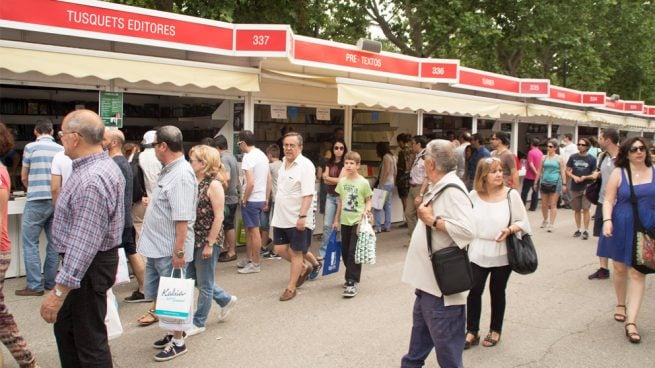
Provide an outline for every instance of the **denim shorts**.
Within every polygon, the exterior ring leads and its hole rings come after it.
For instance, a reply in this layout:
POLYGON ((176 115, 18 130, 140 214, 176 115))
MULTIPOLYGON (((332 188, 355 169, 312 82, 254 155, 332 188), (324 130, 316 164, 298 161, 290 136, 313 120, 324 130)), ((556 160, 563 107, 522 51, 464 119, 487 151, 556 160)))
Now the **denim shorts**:
MULTIPOLYGON (((144 294, 147 299, 156 299, 158 291, 159 283, 161 277, 170 277, 172 269, 172 256, 166 256, 168 257, 153 258, 147 257, 146 262, 144 281, 144 294)), ((179 271, 175 273, 179 276, 179 271)))
POLYGON ((265 202, 246 202, 246 205, 242 209, 242 216, 244 224, 247 229, 258 227, 260 226, 260 214, 264 206, 265 202))
POLYGON ((313 230, 306 228, 302 231, 295 228, 281 228, 273 227, 273 241, 274 245, 290 245, 291 249, 298 252, 307 253, 311 245, 313 230))
POLYGON ((268 211, 266 213, 262 210, 259 216, 259 220, 260 222, 259 226, 261 230, 265 231, 269 231, 270 227, 270 219, 271 219, 274 207, 274 202, 270 202, 268 211))

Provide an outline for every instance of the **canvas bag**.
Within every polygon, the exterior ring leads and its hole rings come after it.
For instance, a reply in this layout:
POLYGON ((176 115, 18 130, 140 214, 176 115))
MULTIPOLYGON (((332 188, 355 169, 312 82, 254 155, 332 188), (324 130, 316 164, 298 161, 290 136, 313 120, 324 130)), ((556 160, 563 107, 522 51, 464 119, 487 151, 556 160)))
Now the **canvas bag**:
POLYGON ((192 310, 194 294, 194 279, 186 279, 184 269, 180 269, 180 278, 174 277, 175 269, 171 270, 171 277, 160 277, 159 286, 157 295, 155 311, 154 313, 161 317, 165 317, 169 319, 186 320, 188 317, 193 315, 192 310))
POLYGON ((376 261, 376 235, 368 219, 368 216, 364 215, 362 220, 359 226, 355 252, 355 264, 366 264, 373 265, 376 261))
POLYGON ((341 242, 337 240, 337 230, 332 230, 329 236, 328 242, 324 259, 324 264, 322 274, 324 276, 334 273, 338 272, 340 266, 341 246, 341 242))

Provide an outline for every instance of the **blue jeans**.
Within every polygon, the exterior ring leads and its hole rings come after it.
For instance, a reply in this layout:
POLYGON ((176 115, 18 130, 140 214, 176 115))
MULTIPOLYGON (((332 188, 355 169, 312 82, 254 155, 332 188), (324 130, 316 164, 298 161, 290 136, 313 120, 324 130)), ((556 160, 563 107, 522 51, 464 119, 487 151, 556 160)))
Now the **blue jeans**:
POLYGON ((228 304, 231 299, 231 295, 226 292, 214 282, 215 268, 218 258, 221 249, 213 248, 212 256, 207 259, 202 259, 202 251, 204 247, 196 247, 194 250, 194 260, 187 265, 187 278, 192 278, 196 279, 196 284, 199 291, 197 306, 193 320, 193 324, 198 327, 204 327, 212 304, 212 299, 222 307, 228 304))
POLYGON ((387 198, 384 205, 382 210, 374 209, 375 229, 380 231, 382 221, 381 219, 383 211, 385 216, 384 227, 385 230, 389 230, 391 227, 391 208, 392 194, 394 186, 393 184, 386 184, 381 186, 381 190, 382 189, 388 192, 387 198))
POLYGON ((156 299, 158 292, 160 277, 170 277, 172 270, 172 259, 171 255, 166 257, 153 258, 147 257, 146 262, 144 280, 144 294, 146 299, 156 299))
POLYGON ((41 291, 45 288, 50 289, 54 288, 56 275, 58 270, 59 262, 59 256, 55 249, 51 246, 51 228, 54 208, 51 199, 45 200, 26 201, 22 221, 22 240, 27 283, 27 287, 32 290, 41 291), (39 238, 42 230, 45 230, 47 240, 46 249, 46 255, 43 270, 43 281, 41 273, 41 260, 39 246, 39 238))
POLYGON ((322 238, 322 243, 319 250, 320 257, 325 257, 326 250, 330 235, 332 231, 332 225, 336 215, 337 206, 340 201, 340 196, 334 196, 327 194, 324 209, 325 209, 324 216, 324 226, 322 238))
POLYGON ((443 368, 463 368, 462 356, 465 340, 465 305, 444 306, 443 299, 416 289, 416 298, 413 310, 413 323, 410 340, 409 351, 401 360, 401 368, 423 367, 425 360, 433 348, 435 348, 439 366, 443 368))

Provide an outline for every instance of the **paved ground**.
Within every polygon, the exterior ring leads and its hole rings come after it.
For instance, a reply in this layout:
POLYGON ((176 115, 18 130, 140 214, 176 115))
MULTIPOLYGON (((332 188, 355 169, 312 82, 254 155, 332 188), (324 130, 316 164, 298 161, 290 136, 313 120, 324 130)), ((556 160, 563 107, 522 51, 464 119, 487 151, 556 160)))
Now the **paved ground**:
MULTIPOLYGON (((216 309, 212 310, 206 333, 187 339, 189 353, 169 363, 155 363, 151 357, 157 352, 150 345, 163 334, 156 325, 144 328, 136 326, 135 319, 147 309, 147 304, 119 304, 125 333, 110 343, 116 367, 159 366, 200 367, 397 367, 407 347, 411 325, 412 289, 400 281, 408 237, 404 228, 381 234, 378 240, 378 264, 364 268, 360 292, 354 299, 346 300, 341 297, 342 273, 305 283, 294 300, 283 303, 277 300, 286 283, 288 268, 286 261, 266 261, 260 274, 238 275, 234 263, 219 264, 217 279, 224 288, 240 298, 238 304, 226 323, 216 323, 216 309)), ((596 239, 586 241, 571 238, 574 228, 572 211, 561 210, 554 234, 538 228, 541 218, 535 211, 530 214, 540 258, 539 271, 529 276, 513 274, 508 285, 508 298, 503 337, 495 348, 475 347, 464 353, 464 365, 471 367, 655 367, 655 336, 654 285, 651 277, 648 281, 639 324, 643 342, 639 346, 628 343, 623 333, 623 326, 611 318, 615 303, 611 281, 588 281, 586 276, 597 268, 595 255, 596 239)), ((6 300, 42 367, 59 367, 58 357, 51 326, 42 321, 38 314, 40 298, 15 297, 14 290, 23 287, 24 279, 11 279, 5 283, 6 300)), ((129 294, 135 284, 121 285, 114 290, 120 300, 129 294)), ((481 326, 489 326, 489 305, 485 300, 481 326)), ((17 366, 2 347, 6 367, 17 366)), ((426 367, 437 367, 433 354, 428 360, 426 367)))

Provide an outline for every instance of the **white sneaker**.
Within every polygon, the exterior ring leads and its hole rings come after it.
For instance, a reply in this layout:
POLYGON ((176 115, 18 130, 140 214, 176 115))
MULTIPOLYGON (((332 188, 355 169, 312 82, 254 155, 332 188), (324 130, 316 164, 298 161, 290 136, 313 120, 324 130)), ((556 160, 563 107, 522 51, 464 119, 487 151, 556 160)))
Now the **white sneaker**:
POLYGON ((244 259, 239 260, 236 265, 237 265, 237 268, 243 268, 250 263, 251 263, 251 260, 246 258, 242 258, 244 259))
POLYGON ((206 328, 204 327, 200 327, 193 325, 194 326, 190 329, 186 331, 187 337, 197 335, 202 333, 205 332, 206 328))
POLYGON ((242 274, 257 273, 258 273, 261 271, 260 266, 250 262, 244 267, 239 269, 238 272, 242 274))
POLYGON ((228 315, 231 310, 235 305, 238 299, 236 296, 232 296, 231 299, 228 304, 227 303, 224 307, 223 306, 219 312, 218 319, 219 322, 225 321, 228 315))
POLYGON ((547 228, 549 224, 550 223, 546 220, 544 220, 541 225, 540 228, 547 228))

